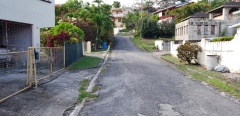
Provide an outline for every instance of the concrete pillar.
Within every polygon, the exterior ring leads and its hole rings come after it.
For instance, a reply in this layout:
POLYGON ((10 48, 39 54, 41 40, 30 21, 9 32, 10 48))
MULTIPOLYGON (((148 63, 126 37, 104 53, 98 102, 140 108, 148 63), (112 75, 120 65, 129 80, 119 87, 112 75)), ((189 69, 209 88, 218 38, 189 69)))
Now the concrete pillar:
POLYGON ((231 8, 223 8, 223 12, 222 10, 223 14, 222 12, 223 16, 223 20, 229 20, 229 12, 231 8))
POLYGON ((87 43, 87 53, 91 53, 91 42, 89 40, 87 43))
POLYGON ((211 13, 209 15, 209 19, 213 19, 213 15, 215 14, 211 13))
POLYGON ((238 27, 237 30, 237 34, 240 34, 240 27, 238 27))

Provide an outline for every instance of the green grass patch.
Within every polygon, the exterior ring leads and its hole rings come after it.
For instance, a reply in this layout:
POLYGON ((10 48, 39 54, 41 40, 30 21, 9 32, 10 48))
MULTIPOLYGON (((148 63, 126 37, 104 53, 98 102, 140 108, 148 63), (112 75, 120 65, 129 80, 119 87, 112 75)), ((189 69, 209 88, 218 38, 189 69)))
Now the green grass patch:
POLYGON ((97 90, 102 89, 100 88, 102 87, 97 85, 93 87, 92 92, 93 93, 95 93, 97 90))
POLYGON ((83 69, 88 68, 92 68, 98 66, 98 65, 101 61, 102 59, 97 57, 87 56, 85 57, 84 57, 79 60, 74 64, 68 67, 67 69, 72 70, 83 69))
POLYGON ((235 37, 233 36, 225 36, 217 38, 216 38, 212 40, 210 40, 210 42, 214 42, 225 41, 230 41, 235 37))
POLYGON ((101 74, 104 74, 105 73, 107 69, 105 68, 104 68, 101 70, 101 74))
POLYGON ((128 32, 132 30, 133 29, 123 29, 118 32, 128 32))
POLYGON ((79 89, 79 93, 80 93, 78 97, 78 101, 81 103, 83 100, 83 99, 87 98, 87 100, 85 101, 97 100, 97 98, 98 96, 94 94, 87 92, 86 91, 87 88, 89 84, 89 80, 88 79, 84 79, 81 83, 81 87, 79 89))
POLYGON ((170 55, 166 55, 162 57, 177 64, 177 69, 183 72, 187 75, 196 80, 203 81, 211 85, 220 90, 235 96, 239 98, 240 98, 240 87, 239 83, 234 83, 227 80, 223 78, 223 75, 219 72, 205 70, 207 69, 199 65, 186 65, 186 63, 184 63, 180 62, 177 58, 173 57, 170 55), (205 76, 206 75, 207 75, 213 78, 208 78, 205 76), (192 71, 192 70, 196 70, 198 72, 192 71), (203 74, 206 74, 204 75, 201 75, 203 74), (188 69, 193 69, 191 70, 188 69))
POLYGON ((155 50, 155 43, 154 43, 156 39, 140 39, 139 37, 135 37, 131 39, 134 44, 140 48, 140 49, 144 50, 148 49, 146 50, 152 52, 155 50))

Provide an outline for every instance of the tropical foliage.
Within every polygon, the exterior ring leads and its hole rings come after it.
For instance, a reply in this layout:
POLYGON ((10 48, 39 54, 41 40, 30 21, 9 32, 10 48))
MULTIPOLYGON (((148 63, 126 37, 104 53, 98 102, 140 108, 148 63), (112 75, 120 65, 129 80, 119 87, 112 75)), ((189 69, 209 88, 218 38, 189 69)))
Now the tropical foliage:
POLYGON ((115 8, 120 8, 121 7, 121 3, 117 1, 114 1, 112 6, 115 8))
POLYGON ((80 41, 84 40, 86 41, 90 41, 95 44, 95 49, 99 43, 100 44, 99 42, 106 41, 109 43, 112 41, 113 37, 113 29, 114 25, 113 21, 111 21, 110 13, 111 5, 103 4, 103 0, 94 0, 92 5, 91 6, 89 2, 84 4, 82 0, 68 0, 67 2, 61 5, 56 5, 55 8, 56 21, 56 25, 53 29, 43 30, 42 31, 41 41, 41 45, 44 45, 44 42, 48 41, 58 35, 61 37, 62 36, 58 34, 63 34, 63 32, 69 35, 70 36, 69 40, 64 40, 67 42, 71 42, 71 43, 80 41))
POLYGON ((230 41, 235 37, 233 36, 225 36, 217 38, 216 38, 210 41, 211 42, 225 41, 230 41))
POLYGON ((166 13, 167 15, 175 17, 175 21, 177 22, 181 22, 182 19, 187 18, 187 17, 192 15, 198 12, 205 12, 211 9, 211 5, 207 3, 203 2, 197 2, 199 3, 194 3, 187 5, 181 7, 176 9, 170 10, 169 9, 166 13))

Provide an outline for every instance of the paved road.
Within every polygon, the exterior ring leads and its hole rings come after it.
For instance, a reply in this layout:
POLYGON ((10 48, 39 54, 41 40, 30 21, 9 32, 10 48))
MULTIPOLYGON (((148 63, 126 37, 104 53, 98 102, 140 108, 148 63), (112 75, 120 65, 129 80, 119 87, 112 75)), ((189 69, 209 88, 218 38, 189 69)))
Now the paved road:
POLYGON ((224 96, 219 92, 203 83, 191 79, 184 76, 182 73, 158 60, 149 54, 140 50, 126 37, 117 36, 114 45, 109 63, 108 71, 98 80, 100 85, 102 85, 98 101, 88 104, 81 113, 81 116, 183 116, 240 116, 240 104, 234 101, 234 98, 224 96))

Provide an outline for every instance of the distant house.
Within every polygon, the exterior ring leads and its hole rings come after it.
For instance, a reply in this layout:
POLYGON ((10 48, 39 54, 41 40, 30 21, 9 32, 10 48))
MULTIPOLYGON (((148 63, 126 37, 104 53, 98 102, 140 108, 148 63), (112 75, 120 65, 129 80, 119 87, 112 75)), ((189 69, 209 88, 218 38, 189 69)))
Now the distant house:
POLYGON ((55 25, 55 1, 53 0, 1 0, 0 3, 0 47, 2 47, 6 48, 10 50, 14 49, 17 50, 27 50, 27 48, 31 46, 36 47, 40 47, 40 28, 54 27, 55 25))
POLYGON ((197 13, 193 15, 182 20, 180 23, 176 24, 175 36, 176 40, 200 40, 203 38, 207 38, 223 36, 228 36, 233 35, 236 33, 236 29, 228 27, 232 25, 240 22, 239 18, 233 18, 233 13, 237 11, 240 7, 240 2, 229 2, 219 7, 209 11, 206 13, 197 13))
POLYGON ((158 11, 153 12, 153 14, 158 14, 158 22, 166 21, 169 20, 169 21, 173 19, 174 19, 174 17, 168 16, 166 14, 167 9, 168 10, 172 10, 183 6, 186 5, 193 3, 194 2, 176 2, 176 4, 172 6, 162 9, 156 10, 158 11))
POLYGON ((113 14, 110 14, 114 17, 113 18, 112 20, 114 21, 116 27, 119 27, 124 26, 122 22, 122 18, 129 12, 133 12, 133 9, 129 7, 124 7, 120 8, 111 8, 110 12, 113 14))

